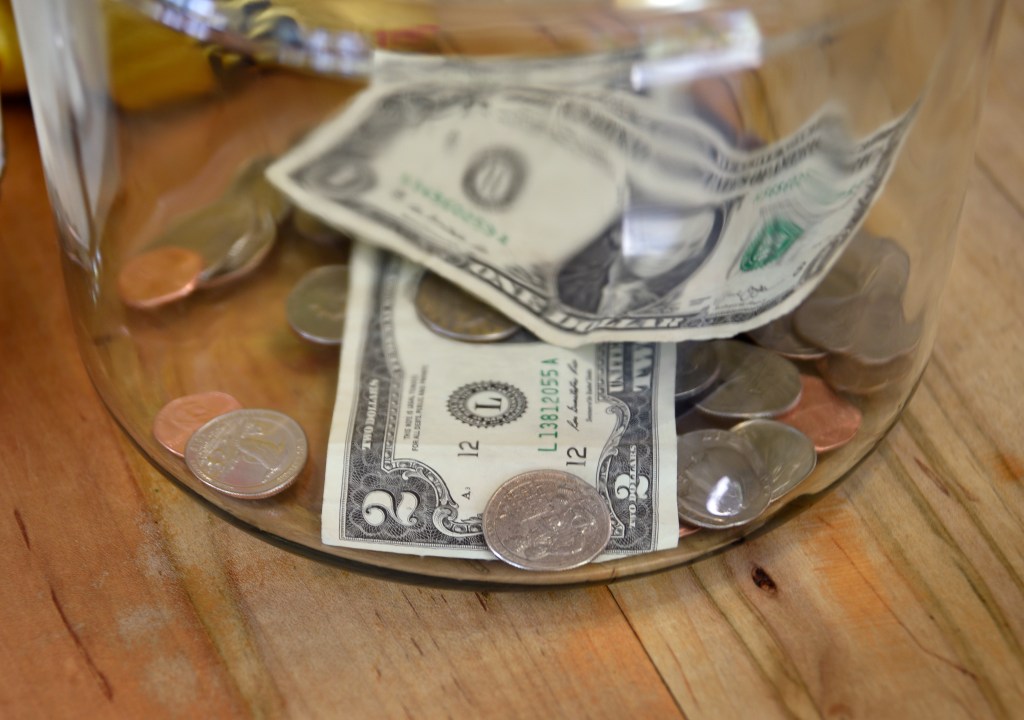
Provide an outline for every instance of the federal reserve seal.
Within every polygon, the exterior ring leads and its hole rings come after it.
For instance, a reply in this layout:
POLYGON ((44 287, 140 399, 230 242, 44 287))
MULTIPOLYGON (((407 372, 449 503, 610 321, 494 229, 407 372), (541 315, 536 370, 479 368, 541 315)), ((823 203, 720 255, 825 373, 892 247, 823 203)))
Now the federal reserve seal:
POLYGON ((527 399, 524 393, 514 386, 507 383, 495 381, 482 381, 463 385, 450 395, 447 404, 450 414, 462 423, 479 428, 489 428, 509 424, 523 415, 527 406, 527 399))

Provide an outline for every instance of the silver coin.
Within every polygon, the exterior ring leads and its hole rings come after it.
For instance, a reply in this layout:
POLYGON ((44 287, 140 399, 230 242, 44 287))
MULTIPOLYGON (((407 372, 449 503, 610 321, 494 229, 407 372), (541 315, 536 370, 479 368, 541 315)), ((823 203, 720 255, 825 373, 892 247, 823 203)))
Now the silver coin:
POLYGON ((905 320, 901 299, 878 289, 857 296, 840 298, 820 298, 804 304, 797 310, 794 323, 800 336, 832 353, 856 356, 863 364, 884 364, 912 352, 918 345, 922 335, 920 322, 910 323, 905 320))
POLYGON ((725 418, 742 419, 777 416, 793 408, 799 400, 802 388, 798 370, 792 362, 770 351, 742 342, 730 340, 721 340, 713 343, 721 366, 719 385, 696 404, 697 408, 708 415, 725 418))
POLYGON ((236 179, 232 187, 232 191, 240 195, 247 196, 254 202, 256 206, 266 210, 273 219, 275 224, 281 223, 288 215, 291 210, 291 206, 287 198, 268 181, 265 174, 267 169, 274 159, 268 156, 256 159, 243 168, 236 179))
POLYGON ((498 488, 487 503, 482 518, 483 533, 487 545, 498 558, 516 567, 537 571, 560 571, 582 566, 597 557, 606 547, 611 537, 611 521, 609 507, 596 489, 575 475, 557 470, 535 470, 513 477, 498 488))
POLYGON ((828 354, 822 349, 803 340, 796 335, 793 328, 793 314, 787 314, 761 327, 748 332, 747 335, 760 346, 792 360, 817 360, 828 354))
POLYGON ((195 431, 185 447, 185 460, 192 473, 207 486, 230 496, 243 499, 262 499, 281 492, 292 484, 305 465, 308 451, 306 438, 300 426, 288 416, 276 411, 263 409, 240 409, 216 417, 195 431))
POLYGON ((748 440, 732 432, 723 430, 699 430, 685 434, 678 438, 678 471, 677 486, 678 510, 680 518, 691 525, 709 528, 727 528, 744 524, 756 519, 768 506, 773 492, 764 460, 748 440))
POLYGON ((679 342, 676 347, 676 367, 675 400, 684 400, 699 395, 711 387, 718 378, 720 373, 720 365, 713 344, 704 342, 679 342))
POLYGON ((853 357, 838 355, 831 355, 818 363, 818 369, 825 381, 835 390, 861 396, 877 393, 904 380, 912 371, 914 364, 912 355, 905 355, 883 364, 865 364, 853 357))
POLYGON ((424 272, 418 283, 415 295, 415 305, 418 316, 429 329, 440 336, 463 342, 488 343, 509 339, 521 329, 519 325, 481 300, 469 294, 447 280, 431 272, 424 272))
POLYGON ((294 229, 300 236, 317 244, 332 247, 340 247, 347 246, 351 240, 342 232, 328 225, 312 214, 300 208, 296 208, 292 216, 291 222, 294 229))
POLYGON ((290 326, 303 338, 319 344, 336 345, 341 343, 344 326, 348 289, 348 265, 328 265, 309 271, 293 288, 287 300, 286 315, 290 326))
POLYGON ((748 440, 753 447, 759 452, 766 465, 771 486, 771 501, 777 500, 805 479, 813 470, 816 464, 817 455, 813 442, 796 428, 772 420, 756 419, 743 422, 732 428, 732 432, 748 440))
POLYGON ((248 234, 238 239, 228 250, 221 263, 214 269, 205 271, 200 280, 201 287, 217 287, 234 281, 252 272, 261 265, 275 245, 277 234, 277 227, 269 210, 258 206, 256 210, 256 224, 248 234))
POLYGON ((199 285, 215 284, 221 275, 236 273, 242 266, 248 271, 254 268, 251 262, 252 256, 265 257, 277 234, 273 222, 266 210, 258 208, 250 198, 239 195, 229 195, 189 215, 174 225, 150 245, 149 249, 168 246, 181 247, 198 253, 204 259, 204 266, 199 278, 199 285))

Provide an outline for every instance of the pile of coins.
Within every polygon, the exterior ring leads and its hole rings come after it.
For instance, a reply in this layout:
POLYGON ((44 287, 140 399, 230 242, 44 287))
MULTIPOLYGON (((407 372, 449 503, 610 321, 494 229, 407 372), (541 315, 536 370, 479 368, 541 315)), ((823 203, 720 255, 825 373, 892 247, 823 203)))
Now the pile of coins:
POLYGON ((278 411, 263 409, 244 409, 237 399, 226 393, 213 391, 179 397, 165 405, 154 418, 153 435, 166 449, 184 459, 194 476, 208 486, 224 494, 241 499, 262 499, 278 494, 292 485, 305 465, 308 453, 307 440, 300 426, 292 419, 278 411))
POLYGON ((236 178, 222 198, 182 219, 123 265, 118 277, 118 292, 125 305, 136 309, 151 310, 185 298, 197 290, 225 285, 250 274, 267 258, 275 243, 278 225, 287 218, 291 206, 266 180, 263 174, 271 159, 266 158, 251 163, 236 178))
MULTIPOLYGON (((906 253, 893 241, 861 233, 810 297, 794 311, 736 339, 677 343, 675 389, 678 461, 677 492, 682 537, 702 529, 732 528, 753 521, 812 474, 820 454, 841 448, 856 437, 863 419, 854 398, 883 390, 909 375, 922 326, 905 318, 902 304, 911 267, 906 253)), ((266 159, 247 166, 221 200, 187 217, 124 264, 118 280, 121 299, 130 307, 149 310, 186 297, 198 289, 220 286, 252 273, 269 254, 285 220, 296 235, 321 245, 345 249, 350 239, 302 210, 293 210, 263 178, 266 159)), ((198 480, 221 493, 244 499, 267 498, 290 487, 305 464, 308 450, 304 432, 293 419, 273 410, 247 409, 226 393, 208 392, 179 398, 167 404, 154 418, 153 435, 170 452, 181 457, 198 480)), ((610 542, 610 509, 595 488, 570 473, 539 469, 504 482, 489 501, 482 519, 485 541, 496 557, 528 570, 564 570, 591 562, 610 542)), ((470 343, 529 342, 537 338, 490 306, 437 275, 424 270, 415 295, 416 312, 426 328, 447 339, 470 343)), ((341 344, 348 291, 348 265, 334 264, 311 269, 294 287, 286 301, 286 320, 300 338, 321 345, 341 344)))

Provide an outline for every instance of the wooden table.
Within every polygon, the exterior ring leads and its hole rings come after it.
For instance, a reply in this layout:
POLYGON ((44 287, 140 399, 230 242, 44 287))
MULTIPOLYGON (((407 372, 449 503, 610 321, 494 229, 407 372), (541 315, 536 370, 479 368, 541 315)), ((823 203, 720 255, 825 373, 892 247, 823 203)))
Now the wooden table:
POLYGON ((1024 134, 1019 129, 1024 100, 1024 2, 1014 2, 1006 13, 935 357, 900 423, 877 451, 837 491, 777 530, 689 567, 605 587, 523 593, 447 591, 390 583, 319 564, 272 547, 214 516, 153 470, 119 431, 91 387, 77 356, 28 107, 8 101, 4 110, 9 157, 0 210, 0 537, 5 551, 0 562, 0 717, 438 716, 737 717, 1021 717, 1024 712, 1024 380, 1024 134))

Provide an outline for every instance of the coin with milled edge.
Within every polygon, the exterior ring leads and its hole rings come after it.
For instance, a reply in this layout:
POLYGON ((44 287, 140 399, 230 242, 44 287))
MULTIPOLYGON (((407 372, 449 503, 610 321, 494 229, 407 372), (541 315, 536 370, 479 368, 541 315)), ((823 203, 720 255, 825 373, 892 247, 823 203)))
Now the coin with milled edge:
POLYGON ((179 456, 184 456, 186 444, 195 431, 212 419, 226 413, 243 408, 240 402, 229 394, 217 391, 192 394, 174 399, 163 407, 154 418, 153 433, 155 439, 171 452, 179 456))
POLYGON ((688 433, 678 438, 678 474, 677 485, 678 511, 681 520, 691 525, 709 528, 727 528, 745 524, 757 518, 767 507, 771 499, 772 489, 765 463, 758 452, 748 440, 732 432, 723 430, 701 430, 688 433))
POLYGON ((192 293, 197 286, 203 267, 203 258, 195 252, 185 248, 175 247, 162 247, 145 252, 128 260, 124 265, 118 277, 118 291, 121 299, 126 305, 139 309, 152 309, 185 297, 192 293))
POLYGON ((810 438, 817 452, 825 452, 837 449, 847 444, 855 437, 861 426, 862 414, 858 408, 834 393, 822 379, 807 375, 800 375, 803 389, 799 403, 790 411, 778 417, 778 421, 796 428, 810 438))
POLYGON ((732 432, 748 440, 753 447, 759 452, 766 465, 771 485, 771 501, 777 500, 803 481, 815 468, 817 456, 813 443, 806 435, 793 427, 773 420, 756 419, 743 422, 732 428, 732 432))
POLYGON ((536 470, 517 475, 500 485, 486 505, 482 518, 484 538, 491 551, 501 560, 520 569, 539 571, 559 571, 579 567, 591 561, 604 550, 611 538, 611 518, 608 506, 596 489, 575 475, 559 470, 536 470))
POLYGON ((507 339, 519 331, 519 325, 488 305, 465 292, 450 282, 433 273, 425 272, 419 282, 415 297, 415 307, 420 318, 429 329, 444 337, 465 342, 495 342, 507 339))
POLYGON ((760 346, 792 360, 817 360, 828 354, 823 350, 797 337, 793 329, 793 314, 787 314, 761 327, 748 332, 746 334, 760 346))
POLYGON ((711 416, 736 419, 749 419, 759 417, 771 417, 784 413, 793 407, 799 399, 801 388, 798 369, 790 361, 768 350, 738 341, 724 340, 713 343, 721 366, 719 385, 695 405, 699 410, 711 416))
POLYGON ((242 499, 260 499, 269 497, 283 491, 293 483, 305 465, 307 457, 307 440, 301 428, 293 419, 277 411, 262 409, 241 409, 216 417, 195 431, 186 446, 185 455, 186 464, 197 479, 213 489, 230 496, 242 499))
POLYGON ((675 400, 682 400, 689 399, 702 393, 712 386, 719 376, 720 372, 720 366, 717 354, 712 343, 702 342, 679 342, 676 347, 676 367, 675 400))
POLYGON ((298 282, 289 295, 287 302, 286 313, 289 324, 303 338, 319 344, 336 345, 341 343, 344 326, 348 289, 348 265, 328 265, 310 271, 298 282))

